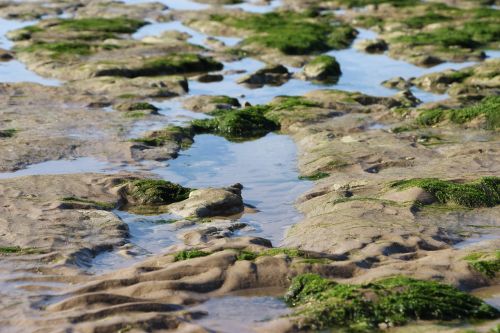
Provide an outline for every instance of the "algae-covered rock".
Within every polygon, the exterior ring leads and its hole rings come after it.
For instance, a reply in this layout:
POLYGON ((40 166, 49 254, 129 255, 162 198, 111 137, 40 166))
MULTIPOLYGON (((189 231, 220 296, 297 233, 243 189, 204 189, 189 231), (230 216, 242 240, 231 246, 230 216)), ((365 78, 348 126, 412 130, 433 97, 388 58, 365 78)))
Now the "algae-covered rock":
POLYGON ((326 55, 322 55, 315 58, 304 66, 303 72, 303 76, 308 80, 321 81, 336 81, 341 74, 342 74, 341 69, 339 64, 334 57, 326 55))
POLYGON ((252 106, 241 109, 233 110, 218 110, 213 113, 214 118, 193 121, 192 126, 196 133, 214 133, 225 137, 229 139, 240 140, 246 138, 253 138, 262 136, 272 131, 280 129, 279 123, 266 117, 265 113, 270 109, 266 106, 252 106))
POLYGON ((138 179, 129 181, 125 184, 124 191, 125 198, 129 204, 150 205, 165 205, 184 200, 188 198, 189 194, 192 190, 183 186, 169 182, 170 181, 151 179, 138 179))
POLYGON ((463 125, 469 124, 473 121, 480 120, 476 124, 476 126, 492 130, 500 128, 500 96, 491 96, 485 98, 479 102, 472 105, 461 108, 449 109, 440 108, 424 110, 418 116, 416 120, 417 124, 421 126, 434 126, 445 122, 463 125))
POLYGON ((200 217, 223 216, 228 216, 237 214, 242 212, 244 208, 241 193, 242 186, 240 184, 236 184, 230 187, 222 189, 218 189, 212 188, 195 190, 191 192, 186 200, 169 206, 169 210, 173 213, 185 217, 200 217))
POLYGON ((405 277, 393 277, 362 285, 342 284, 326 279, 314 274, 305 274, 294 278, 285 299, 290 306, 296 307, 294 314, 300 327, 307 329, 320 330, 330 328, 345 328, 358 332, 372 332, 379 329, 380 325, 402 325, 417 320, 442 320, 446 321, 457 320, 492 319, 500 318, 500 312, 488 304, 477 298, 448 285, 432 281, 417 280, 405 277))
POLYGON ((421 188, 432 195, 440 204, 453 204, 470 208, 483 207, 492 207, 500 204, 500 177, 483 177, 476 181, 467 183, 460 183, 431 178, 427 179, 413 179, 394 182, 391 186, 398 189, 406 189, 414 187, 421 188))

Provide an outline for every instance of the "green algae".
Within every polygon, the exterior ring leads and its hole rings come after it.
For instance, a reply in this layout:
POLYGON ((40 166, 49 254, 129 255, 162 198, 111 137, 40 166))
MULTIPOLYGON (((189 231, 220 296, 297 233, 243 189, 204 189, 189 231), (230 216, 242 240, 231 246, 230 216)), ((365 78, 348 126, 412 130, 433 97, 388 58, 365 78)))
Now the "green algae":
POLYGON ((298 178, 301 180, 309 180, 314 181, 329 177, 330 174, 323 172, 317 172, 311 175, 305 176, 299 176, 298 178))
POLYGON ((430 24, 451 20, 451 18, 437 13, 431 12, 429 12, 424 15, 418 16, 414 16, 404 20, 403 23, 407 25, 409 27, 413 29, 420 29, 430 24))
POLYGON ((493 253, 479 252, 474 252, 468 255, 464 258, 469 264, 473 269, 480 273, 489 278, 495 278, 498 272, 500 272, 500 251, 497 251, 493 253))
POLYGON ((485 117, 485 128, 493 130, 500 128, 500 102, 500 96, 490 96, 485 98, 481 101, 473 105, 459 109, 433 109, 422 111, 416 119, 417 124, 421 126, 432 126, 447 121, 458 124, 464 124, 473 120, 479 117, 485 117))
POLYGON ((191 249, 193 250, 184 250, 179 252, 175 254, 175 261, 181 261, 195 258, 200 257, 202 257, 210 255, 210 253, 203 251, 195 249, 191 249))
POLYGON ((192 143, 194 134, 193 130, 189 127, 185 127, 175 126, 171 125, 161 130, 151 132, 147 136, 140 138, 132 139, 131 142, 141 143, 148 146, 153 147, 160 147, 164 145, 169 142, 174 142, 181 146, 180 147, 184 149, 189 147, 192 143))
POLYGON ((452 204, 468 208, 487 207, 492 207, 500 204, 500 177, 483 177, 478 180, 467 183, 459 183, 432 178, 403 180, 392 183, 391 186, 400 190, 412 187, 419 187, 433 195, 440 204, 452 204))
POLYGON ((16 48, 17 51, 22 52, 26 52, 33 53, 42 51, 50 53, 52 57, 56 58, 67 55, 72 56, 86 56, 92 54, 94 51, 91 45, 87 43, 76 41, 63 41, 61 42, 36 42, 28 46, 24 47, 16 48))
POLYGON ((183 186, 164 180, 146 179, 141 179, 137 180, 133 180, 128 182, 127 194, 140 204, 147 205, 164 205, 169 204, 187 199, 192 189, 183 187, 183 186))
POLYGON ((43 251, 39 249, 33 248, 22 248, 18 246, 2 246, 4 247, 0 247, 0 256, 3 255, 18 255, 35 254, 39 254, 43 253, 43 251))
POLYGON ((208 119, 195 120, 191 123, 195 133, 213 133, 231 139, 236 140, 248 138, 254 138, 262 136, 272 131, 278 130, 280 127, 278 123, 267 118, 265 114, 269 109, 267 106, 251 106, 242 109, 234 110, 218 110, 211 114, 215 117, 208 119))
POLYGON ((103 202, 82 198, 71 196, 73 197, 65 197, 60 200, 64 203, 71 204, 83 204, 91 206, 93 208, 104 210, 111 210, 115 208, 115 205, 112 203, 103 202))
POLYGON ((309 255, 305 252, 301 250, 292 248, 270 248, 259 252, 255 252, 243 250, 238 252, 237 259, 240 260, 247 260, 251 261, 256 259, 260 257, 269 256, 285 255, 286 257, 291 258, 313 259, 315 258, 309 258, 309 255))
POLYGON ((211 133, 222 136, 230 140, 239 141, 257 138, 266 135, 267 133, 281 129, 282 123, 295 120, 300 121, 316 119, 316 114, 305 111, 307 108, 318 107, 320 104, 299 96, 279 96, 269 104, 250 106, 240 109, 233 110, 221 109, 210 113, 214 118, 195 120, 191 122, 191 126, 196 133, 211 133))
POLYGON ((351 27, 345 24, 331 24, 327 18, 317 17, 312 17, 306 13, 286 12, 274 12, 261 15, 247 15, 243 17, 235 17, 228 15, 212 15, 211 19, 241 29, 250 30, 256 34, 244 40, 244 43, 256 43, 266 47, 277 49, 286 54, 295 55, 322 52, 332 49, 338 49, 347 47, 351 42, 355 36, 355 30, 351 27))
POLYGON ((110 68, 97 71, 95 75, 98 76, 121 76, 131 78, 142 76, 150 76, 167 75, 184 74, 206 72, 223 69, 223 65, 219 62, 211 58, 196 54, 188 53, 182 53, 180 54, 171 54, 161 57, 157 57, 146 59, 143 63, 136 67, 126 68, 128 67, 122 67, 110 68))
POLYGON ((298 308, 293 315, 299 317, 299 326, 306 329, 320 330, 330 328, 343 328, 351 332, 370 332, 377 331, 380 324, 397 325, 403 325, 414 320, 461 320, 494 319, 500 316, 497 310, 475 297, 460 291, 454 287, 436 282, 417 280, 405 277, 392 277, 368 284, 358 285, 337 283, 314 274, 304 274, 294 278, 285 299, 289 306, 298 308))
POLYGON ((0 138, 11 138, 17 133, 17 129, 11 128, 10 129, 0 130, 0 138))

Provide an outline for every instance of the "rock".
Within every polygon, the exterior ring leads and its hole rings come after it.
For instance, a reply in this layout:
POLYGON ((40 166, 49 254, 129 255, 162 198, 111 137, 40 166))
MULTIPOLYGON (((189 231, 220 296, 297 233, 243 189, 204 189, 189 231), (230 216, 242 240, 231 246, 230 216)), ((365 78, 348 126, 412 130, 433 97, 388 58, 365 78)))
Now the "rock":
POLYGON ((214 82, 218 82, 223 81, 224 78, 223 75, 217 74, 205 74, 195 77, 195 78, 198 82, 207 83, 214 82))
POLYGON ((157 114, 159 109, 155 106, 149 103, 145 102, 126 102, 114 106, 114 109, 120 111, 126 112, 141 111, 147 111, 151 113, 152 114, 157 114))
POLYGON ((322 55, 315 58, 307 64, 304 67, 302 74, 303 77, 308 80, 323 81, 336 81, 341 74, 341 70, 339 64, 334 57, 326 55, 322 55))
POLYGON ((188 199, 171 205, 169 207, 170 212, 185 217, 201 217, 224 216, 228 216, 240 213, 244 210, 243 201, 241 194, 242 185, 236 184, 230 187, 222 189, 218 189, 212 188, 195 190, 191 192, 188 199))
POLYGON ((433 204, 436 200, 431 194, 420 188, 416 187, 412 187, 401 191, 392 191, 386 194, 381 197, 382 199, 394 201, 399 202, 419 202, 425 204, 433 204))
POLYGON ((382 53, 388 50, 388 44, 382 39, 376 39, 374 40, 363 40, 358 43, 357 42, 356 48, 365 52, 370 53, 382 53))
POLYGON ((13 59, 14 57, 12 53, 6 50, 2 49, 0 49, 0 61, 8 61, 13 59))
POLYGON ((269 85, 280 86, 287 82, 290 79, 291 75, 286 67, 282 65, 271 65, 261 69, 251 74, 241 77, 236 81, 240 84, 244 84, 254 88, 259 88, 265 85, 269 85))
POLYGON ((404 89, 408 89, 411 87, 411 83, 403 78, 401 77, 395 77, 388 80, 382 82, 382 85, 388 88, 395 89, 403 90, 404 89))
POLYGON ((406 89, 406 90, 401 91, 394 95, 394 100, 401 102, 402 106, 411 107, 415 106, 423 102, 413 95, 413 94, 410 90, 406 89))
POLYGON ((190 97, 184 100, 183 107, 191 111, 195 112, 208 113, 212 112, 216 110, 226 110, 234 108, 237 108, 241 106, 237 98, 234 98, 223 95, 218 96, 204 95, 200 95, 196 96, 190 97))

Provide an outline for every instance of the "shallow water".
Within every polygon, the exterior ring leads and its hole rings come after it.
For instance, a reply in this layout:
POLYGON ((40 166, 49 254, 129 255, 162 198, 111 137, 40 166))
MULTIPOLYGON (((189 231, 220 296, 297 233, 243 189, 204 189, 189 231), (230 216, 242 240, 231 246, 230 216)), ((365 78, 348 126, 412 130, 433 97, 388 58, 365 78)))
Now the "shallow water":
POLYGON ((55 79, 45 78, 26 68, 24 64, 16 60, 11 60, 6 62, 0 62, 0 82, 11 83, 27 82, 31 82, 40 84, 48 86, 58 86, 62 83, 55 79))
POLYGON ((25 27, 31 25, 35 24, 37 21, 27 21, 9 20, 2 18, 0 18, 0 48, 7 49, 7 50, 11 49, 14 44, 14 43, 7 38, 6 35, 7 32, 25 27))
POLYGON ((235 296, 227 296, 225 297, 213 298, 202 304, 193 308, 192 310, 207 311, 210 315, 195 322, 211 330, 222 333, 256 333, 252 327, 258 327, 270 319, 286 315, 291 312, 284 302, 278 298, 266 296, 253 297, 235 296))
MULTIPOLYGON (((254 235, 270 239, 275 246, 279 245, 286 229, 300 220, 301 214, 293 207, 297 196, 312 188, 312 182, 298 180, 297 149, 290 137, 272 133, 257 140, 237 143, 212 135, 197 135, 192 147, 182 152, 178 158, 165 164, 145 164, 152 172, 165 179, 191 187, 214 187, 227 186, 237 182, 244 184, 243 197, 245 202, 259 209, 256 214, 247 214, 238 220, 249 224, 251 228, 241 232, 246 235, 254 235)), ((336 85, 322 85, 294 79, 280 87, 267 87, 260 89, 251 89, 237 84, 235 80, 243 74, 224 75, 224 81, 206 84, 190 80, 190 95, 223 94, 241 98, 254 104, 266 103, 278 95, 302 95, 314 89, 329 88, 360 92, 387 97, 397 92, 383 87, 380 83, 395 76, 409 78, 449 68, 460 69, 473 63, 447 63, 428 69, 417 67, 402 61, 394 60, 385 55, 372 55, 361 52, 352 47, 345 50, 327 52, 340 62, 343 74, 336 85)), ((208 328, 222 332, 253 332, 249 327, 269 318, 285 315, 290 312, 281 300, 273 297, 256 297, 228 296, 209 300, 193 310, 209 311, 209 316, 197 322, 208 328)), ((95 258, 89 271, 95 273, 128 266, 148 255, 160 253, 167 247, 178 242, 177 236, 179 232, 173 224, 156 222, 161 219, 168 220, 176 217, 169 214, 151 217, 140 216, 123 212, 115 213, 129 225, 131 250, 139 255, 131 258, 121 256, 117 251, 103 253, 95 258)), ((91 158, 81 158, 72 160, 51 161, 33 165, 23 170, 0 174, 0 179, 26 175, 95 172, 113 172, 131 169, 125 165, 117 166, 91 158)), ((137 137, 144 131, 161 128, 167 124, 181 125, 192 119, 201 118, 206 116, 184 110, 180 104, 182 98, 153 103, 159 107, 162 118, 138 121, 129 133, 129 137, 137 137)), ((139 39, 149 36, 156 36, 167 30, 176 30, 190 34, 189 43, 203 45, 207 36, 178 22, 154 23, 136 32, 132 37, 139 39)), ((8 69, 2 73, 2 63, 0 63, 0 82, 8 72, 12 78, 23 80, 37 80, 22 71, 36 75, 28 71, 17 61, 5 63, 8 69)), ((244 70, 252 72, 264 66, 262 62, 252 59, 243 60, 225 64, 224 70, 244 70)), ((211 6, 185 0, 160 0, 174 10, 201 10, 211 6)), ((9 48, 13 44, 4 37, 4 32, 34 23, 0 20, 0 47, 9 48)), ((273 1, 270 6, 256 6, 248 3, 226 7, 259 12, 271 10, 279 5, 281 1, 273 1)), ((414 89, 414 94, 425 102, 445 99, 447 95, 436 95, 414 89)), ((360 33, 357 39, 376 38, 376 34, 359 28, 360 33)), ((239 42, 238 38, 216 37, 231 46, 239 42)), ((464 247, 475 240, 472 238, 456 245, 464 247)), ((142 3, 150 0, 126 0, 125 3, 142 3)), ((491 57, 499 57, 500 51, 487 52, 491 57)), ((382 125, 375 123, 369 128, 378 130, 382 125)), ((295 72, 301 69, 291 68, 295 72)))
POLYGON ((6 172, 0 173, 0 179, 4 179, 24 176, 39 175, 73 174, 90 172, 97 173, 103 173, 114 172, 123 169, 115 165, 89 157, 84 157, 68 160, 56 160, 33 164, 24 169, 22 169, 12 172, 6 172))
POLYGON ((256 229, 251 234, 270 239, 275 246, 279 245, 287 227, 299 221, 301 216, 294 207, 294 203, 298 195, 311 188, 313 182, 299 180, 297 166, 297 149, 291 138, 287 136, 271 133, 261 139, 239 143, 230 142, 223 138, 211 135, 199 135, 195 137, 195 142, 191 148, 183 152, 177 159, 170 161, 168 167, 153 169, 153 172, 168 180, 193 188, 228 186, 238 182, 244 186, 243 197, 245 203, 255 206, 260 212, 246 215, 239 220, 248 223, 256 229))

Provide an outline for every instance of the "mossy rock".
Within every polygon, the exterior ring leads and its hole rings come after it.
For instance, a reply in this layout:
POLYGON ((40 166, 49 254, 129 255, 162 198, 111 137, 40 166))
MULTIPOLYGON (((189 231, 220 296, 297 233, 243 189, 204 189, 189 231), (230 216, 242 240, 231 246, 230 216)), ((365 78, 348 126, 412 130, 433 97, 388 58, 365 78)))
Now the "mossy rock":
POLYGON ((159 109, 155 106, 149 103, 145 102, 127 102, 116 105, 114 108, 119 111, 129 112, 134 111, 148 111, 151 113, 156 113, 159 109))
POLYGON ((468 255, 464 258, 469 264, 473 269, 480 273, 489 278, 495 278, 500 271, 500 251, 499 251, 489 253, 487 252, 474 252, 468 255))
POLYGON ((97 70, 94 75, 97 76, 121 76, 131 78, 142 76, 148 76, 169 75, 182 74, 197 73, 221 70, 223 67, 222 63, 216 61, 212 58, 190 53, 183 54, 172 54, 161 57, 157 57, 145 59, 142 64, 135 66, 133 65, 129 68, 122 66, 112 66, 109 68, 97 70))
POLYGON ((335 82, 342 73, 340 68, 340 64, 336 60, 336 58, 328 55, 322 55, 315 58, 304 66, 303 72, 306 78, 310 80, 318 81, 331 82, 335 82))
POLYGON ((188 148, 193 143, 194 131, 189 127, 171 126, 166 127, 166 128, 148 133, 147 135, 141 138, 133 139, 130 141, 143 144, 150 147, 160 147, 170 142, 173 142, 177 144, 182 148, 188 148))
POLYGON ((82 198, 71 196, 73 197, 65 197, 61 199, 62 204, 60 208, 67 209, 90 209, 107 210, 111 210, 115 208, 115 203, 101 202, 84 198, 82 198))
POLYGON ((416 120, 417 124, 421 126, 432 126, 446 121, 458 124, 465 124, 480 117, 484 117, 485 123, 484 128, 494 130, 500 128, 500 96, 490 96, 485 98, 481 101, 471 106, 465 107, 461 109, 433 109, 422 111, 416 120))
POLYGON ((252 106, 241 109, 233 110, 218 110, 211 114, 215 117, 209 119, 195 120, 191 123, 193 128, 196 133, 212 133, 223 136, 229 139, 235 140, 239 140, 260 137, 272 131, 278 130, 280 127, 278 123, 267 118, 265 114, 269 108, 266 106, 252 106))
POLYGON ((57 27, 62 30, 75 31, 84 31, 116 33, 133 33, 143 26, 147 24, 147 22, 124 17, 108 18, 90 18, 68 19, 61 20, 57 27))
POLYGON ((305 274, 294 278, 285 299, 288 304, 296 309, 293 315, 298 318, 299 326, 305 329, 321 330, 331 328, 346 329, 353 332, 376 332, 381 324, 394 325, 402 325, 415 320, 439 320, 443 321, 495 319, 500 317, 499 311, 476 297, 460 291, 454 287, 436 282, 417 280, 405 277, 393 277, 362 285, 342 284, 326 279, 314 274, 305 274))
POLYGON ((355 37, 356 32, 350 25, 337 23, 333 25, 330 18, 317 16, 306 13, 288 12, 275 12, 263 14, 249 14, 242 17, 237 17, 230 15, 212 15, 211 20, 220 22, 236 28, 243 29, 255 33, 250 37, 245 39, 243 43, 246 44, 255 43, 265 47, 277 49, 285 54, 294 55, 310 54, 327 51, 333 49, 339 49, 347 47, 355 37))
POLYGON ((128 202, 132 201, 132 204, 149 205, 166 205, 187 199, 192 189, 183 187, 183 186, 164 180, 146 179, 140 179, 136 180, 132 180, 127 183, 126 190, 126 195, 128 202))
POLYGON ((492 207, 500 204, 500 177, 483 177, 476 181, 467 183, 459 183, 432 178, 422 179, 413 179, 397 181, 390 186, 401 190, 413 187, 417 187, 421 188, 435 197, 440 204, 451 204, 469 208, 486 207, 492 207))

